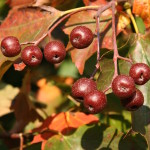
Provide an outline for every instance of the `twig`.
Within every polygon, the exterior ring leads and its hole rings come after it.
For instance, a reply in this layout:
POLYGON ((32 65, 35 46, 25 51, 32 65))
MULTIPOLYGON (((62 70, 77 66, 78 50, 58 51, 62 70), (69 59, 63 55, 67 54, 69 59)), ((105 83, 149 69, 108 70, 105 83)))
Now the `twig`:
POLYGON ((74 99, 74 98, 69 95, 66 97, 73 102, 73 103, 79 107, 80 105, 81 104, 74 99))
POLYGON ((23 145, 24 141, 22 133, 19 134, 20 140, 20 150, 23 150, 23 145))

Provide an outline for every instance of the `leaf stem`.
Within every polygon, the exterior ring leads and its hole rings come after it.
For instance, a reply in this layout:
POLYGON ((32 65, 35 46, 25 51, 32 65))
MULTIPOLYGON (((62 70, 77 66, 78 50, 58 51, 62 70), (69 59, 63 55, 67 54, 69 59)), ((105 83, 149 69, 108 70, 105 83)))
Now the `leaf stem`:
POLYGON ((131 4, 128 2, 127 1, 124 5, 124 9, 125 8, 128 15, 129 15, 133 25, 136 33, 138 34, 139 32, 135 19, 131 11, 131 4))
POLYGON ((63 12, 62 15, 63 16, 70 13, 74 12, 78 13, 77 12, 88 10, 98 10, 99 6, 83 6, 85 7, 81 7, 68 10, 63 12))

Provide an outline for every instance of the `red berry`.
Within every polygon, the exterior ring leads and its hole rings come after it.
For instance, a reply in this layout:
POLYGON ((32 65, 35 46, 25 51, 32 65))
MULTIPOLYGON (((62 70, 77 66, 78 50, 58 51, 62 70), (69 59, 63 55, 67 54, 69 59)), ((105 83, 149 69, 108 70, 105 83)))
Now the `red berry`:
POLYGON ((20 53, 21 49, 21 47, 19 43, 19 40, 15 37, 11 36, 7 36, 9 37, 4 38, 1 43, 1 50, 4 56, 8 57, 12 57, 16 56, 20 53))
POLYGON ((92 31, 88 28, 84 26, 79 26, 75 27, 72 31, 70 35, 70 41, 73 46, 74 47, 80 49, 86 48, 87 47, 92 43, 93 39, 93 35, 92 31))
POLYGON ((141 91, 137 89, 136 90, 132 96, 128 98, 124 99, 121 99, 121 102, 124 107, 128 110, 130 111, 134 111, 141 107, 143 105, 144 101, 144 97, 141 91))
POLYGON ((21 53, 21 58, 24 63, 29 66, 35 66, 39 65, 42 61, 43 56, 42 52, 39 47, 35 46, 28 46, 24 48, 21 53))
POLYGON ((93 114, 95 114, 101 112, 105 107, 107 103, 107 99, 105 94, 103 92, 96 90, 95 90, 91 92, 86 95, 85 94, 84 100, 83 102, 84 106, 88 111, 89 112, 93 114))
POLYGON ((133 64, 130 69, 129 74, 134 80, 134 81, 137 85, 141 85, 145 84, 149 79, 150 81, 150 68, 147 64, 141 63, 135 63, 137 64, 133 64))
POLYGON ((97 87, 96 82, 95 82, 91 79, 85 78, 81 78, 75 82, 72 87, 72 95, 77 98, 82 98, 87 94, 92 91, 97 89, 97 87))
POLYGON ((135 85, 134 81, 130 76, 124 75, 119 75, 113 80, 112 85, 112 90, 115 95, 121 98, 126 98, 131 96, 135 91, 135 85))
POLYGON ((66 55, 66 52, 65 47, 63 43, 59 41, 53 41, 49 42, 45 47, 44 52, 45 59, 49 62, 53 64, 59 63, 63 61, 66 55))

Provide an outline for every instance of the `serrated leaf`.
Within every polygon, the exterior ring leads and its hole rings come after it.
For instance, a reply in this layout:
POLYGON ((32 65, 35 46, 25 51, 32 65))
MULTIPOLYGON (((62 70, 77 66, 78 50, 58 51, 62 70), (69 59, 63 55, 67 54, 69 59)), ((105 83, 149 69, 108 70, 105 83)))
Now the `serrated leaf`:
POLYGON ((83 113, 79 112, 74 113, 72 112, 65 112, 67 113, 62 112, 62 113, 54 115, 49 117, 43 122, 42 126, 33 130, 33 132, 41 132, 47 130, 45 129, 50 129, 50 131, 47 131, 42 133, 35 136, 32 142, 32 143, 43 142, 42 145, 42 150, 47 140, 52 137, 58 132, 60 132, 64 134, 68 134, 75 130, 77 128, 83 125, 93 123, 97 123, 99 121, 97 117, 93 115, 87 115, 83 113), (51 132, 51 130, 56 131, 56 132, 51 132))
POLYGON ((49 5, 58 9, 64 10, 73 8, 74 7, 75 7, 78 2, 78 0, 73 0, 75 1, 69 0, 64 0, 66 1, 62 0, 10 0, 6 3, 8 3, 10 7, 20 7, 24 6, 22 7, 29 6, 36 6, 49 5))
MULTIPOLYGON (((91 29, 94 34, 95 32, 96 26, 95 19, 93 19, 93 16, 97 13, 93 11, 83 11, 71 16, 65 25, 64 29, 63 29, 66 34, 70 35, 71 32, 73 28, 80 25, 85 26, 91 29), (79 22, 80 19, 80 24, 79 22)), ((68 43, 67 48, 69 50, 71 50, 71 54, 72 60, 75 64, 80 74, 82 74, 84 69, 85 62, 96 52, 97 48, 97 39, 95 38, 90 46, 84 49, 77 49, 72 46, 70 42, 68 43)), ((105 11, 101 17, 100 27, 101 41, 101 46, 102 48, 106 48, 110 50, 113 49, 112 35, 111 22, 111 12, 112 11, 108 10, 106 12, 105 11)), ((115 17, 118 19, 117 34, 119 34, 130 22, 129 18, 122 12, 121 12, 115 17)))
MULTIPOLYGON (((137 86, 142 92, 144 96, 144 104, 141 108, 134 112, 132 112, 132 126, 133 130, 139 132, 144 135, 147 139, 148 143, 150 143, 150 135, 149 137, 150 127, 149 123, 150 119, 150 100, 149 102, 150 97, 149 92, 150 94, 150 82, 149 82, 142 86, 137 86)), ((135 37, 136 37, 134 43, 131 45, 130 45, 129 49, 126 50, 127 53, 126 56, 130 56, 134 62, 135 63, 140 62, 145 63, 149 65, 150 65, 150 48, 149 50, 150 42, 150 33, 146 33, 148 34, 141 36, 143 35, 136 36, 138 35, 131 35, 135 37)), ((122 73, 126 71, 126 74, 128 74, 131 64, 128 63, 124 61, 119 61, 122 62, 119 67, 120 68, 120 72, 122 73), (123 66, 126 66, 124 69, 123 66)))
MULTIPOLYGON (((103 58, 100 62, 101 72, 97 80, 97 83, 98 89, 102 91, 109 87, 111 83, 114 72, 114 65, 112 57, 108 58, 104 57, 106 58, 103 58)), ((108 91, 107 94, 111 92, 112 91, 108 91)))
MULTIPOLYGON (((52 13, 44 11, 39 10, 41 9, 29 8, 24 8, 20 9, 14 9, 10 11, 7 17, 0 26, 0 42, 4 37, 9 36, 14 36, 18 38, 21 43, 24 42, 33 41, 39 39, 43 34, 47 32, 50 26, 61 14, 61 12, 56 10, 56 11, 52 13)), ((9 58, 2 55, 2 53, 0 50, 0 68, 1 76, 4 74, 14 61, 18 59, 20 56, 19 54, 18 56, 9 58), (5 69, 4 67, 5 65, 5 69)))
POLYGON ((59 150, 57 149, 66 150, 72 150, 76 149, 81 150, 101 150, 108 149, 116 150, 121 148, 119 147, 124 148, 130 150, 134 149, 141 150, 141 148, 144 149, 147 147, 145 139, 140 135, 134 137, 134 138, 131 136, 129 137, 131 142, 132 143, 130 143, 124 147, 128 140, 124 139, 122 139, 124 134, 119 132, 119 134, 116 129, 112 127, 107 128, 103 125, 93 125, 91 126, 83 126, 77 129, 73 134, 66 136, 60 135, 56 135, 51 138, 47 141, 45 145, 44 150, 50 150, 48 149, 55 150, 59 150), (138 147, 137 145, 138 143, 138 147))

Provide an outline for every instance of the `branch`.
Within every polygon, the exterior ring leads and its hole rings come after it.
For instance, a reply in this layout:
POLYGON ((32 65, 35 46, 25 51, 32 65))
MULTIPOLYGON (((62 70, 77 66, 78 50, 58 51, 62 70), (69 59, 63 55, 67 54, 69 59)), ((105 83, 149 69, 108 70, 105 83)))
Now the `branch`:
MULTIPOLYGON (((25 45, 30 44, 38 45, 46 36, 50 36, 52 31, 61 23, 66 19, 73 15, 74 14, 78 13, 79 12, 89 10, 93 10, 97 11, 99 7, 97 6, 85 6, 87 7, 82 7, 69 10, 63 12, 62 15, 60 15, 58 19, 51 25, 49 31, 48 31, 41 36, 38 40, 30 42, 21 43, 21 45, 25 45)), ((42 9, 47 9, 48 12, 49 9, 42 7, 42 9)))

